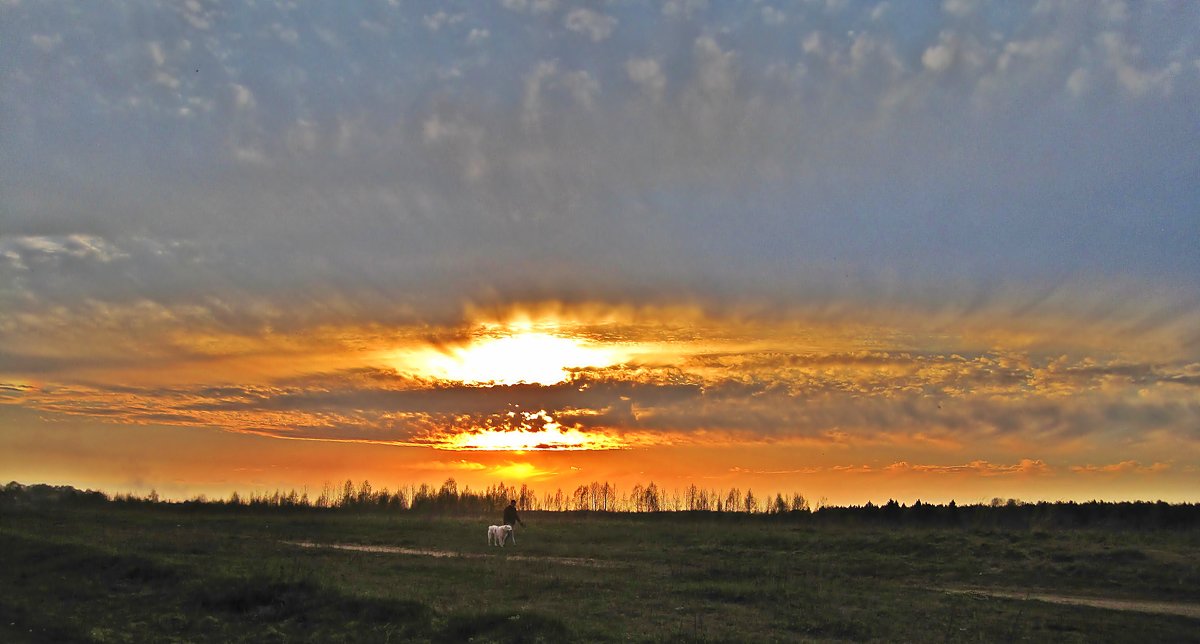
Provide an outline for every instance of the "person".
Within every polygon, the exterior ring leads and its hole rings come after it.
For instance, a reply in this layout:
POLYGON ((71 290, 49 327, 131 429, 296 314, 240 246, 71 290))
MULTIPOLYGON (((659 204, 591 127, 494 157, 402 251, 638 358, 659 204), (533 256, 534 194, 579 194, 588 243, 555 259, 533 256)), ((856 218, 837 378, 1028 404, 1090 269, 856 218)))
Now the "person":
MULTIPOLYGON (((519 517, 516 506, 517 500, 511 500, 509 505, 505 509, 503 515, 503 524, 511 526, 515 529, 516 524, 520 524, 522 528, 526 526, 519 517)), ((508 532, 505 541, 506 544, 508 538, 512 538, 515 545, 515 538, 511 532, 508 532)))

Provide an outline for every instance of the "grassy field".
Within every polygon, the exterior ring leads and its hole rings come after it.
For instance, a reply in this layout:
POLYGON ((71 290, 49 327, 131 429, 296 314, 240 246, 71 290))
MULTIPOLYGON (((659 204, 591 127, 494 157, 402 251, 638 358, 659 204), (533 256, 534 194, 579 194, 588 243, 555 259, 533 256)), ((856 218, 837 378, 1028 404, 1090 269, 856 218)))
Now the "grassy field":
POLYGON ((857 528, 743 516, 529 514, 516 547, 487 548, 485 528, 495 518, 429 517, 397 513, 297 512, 109 505, 95 508, 57 508, 0 513, 0 641, 478 641, 1056 641, 1195 641, 1200 638, 1200 619, 1068 605, 947 591, 968 588, 1200 604, 1200 535, 1194 531, 1038 530, 975 530, 959 528, 857 528), (462 554, 453 557, 298 546, 299 541, 367 545, 462 554))

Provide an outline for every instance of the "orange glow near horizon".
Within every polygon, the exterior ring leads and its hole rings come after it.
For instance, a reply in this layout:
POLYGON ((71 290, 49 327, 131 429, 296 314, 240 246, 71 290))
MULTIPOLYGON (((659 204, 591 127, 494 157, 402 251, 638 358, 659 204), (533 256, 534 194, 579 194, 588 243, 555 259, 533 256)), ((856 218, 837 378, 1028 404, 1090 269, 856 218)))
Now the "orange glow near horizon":
POLYGON ((534 481, 547 490, 609 480, 627 490, 636 483, 800 492, 841 503, 897 499, 1080 498, 1093 495, 1193 500, 1200 448, 1190 437, 1200 357, 1187 352, 1197 318, 1185 316, 1133 333, 1138 317, 1112 316, 1088 323, 1066 314, 972 312, 950 320, 947 313, 865 308, 821 313, 709 311, 694 307, 539 304, 469 312, 444 324, 373 324, 355 320, 274 331, 210 329, 204 319, 179 324, 186 311, 156 316, 169 322, 142 325, 135 338, 123 330, 146 315, 142 308, 112 310, 105 326, 32 324, 20 351, 49 358, 39 371, 20 370, 21 361, 0 365, 0 467, 21 482, 74 482, 115 491, 156 489, 174 496, 320 484, 324 480, 369 479, 393 485, 453 478, 476 487, 504 480, 534 481), (205 445, 206 458, 188 462, 205 445))

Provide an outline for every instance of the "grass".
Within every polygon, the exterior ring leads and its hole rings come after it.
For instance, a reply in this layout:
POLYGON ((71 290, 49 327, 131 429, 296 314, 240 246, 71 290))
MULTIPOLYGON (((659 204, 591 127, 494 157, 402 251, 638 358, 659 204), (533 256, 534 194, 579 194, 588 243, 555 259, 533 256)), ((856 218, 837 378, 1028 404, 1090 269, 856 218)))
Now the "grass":
POLYGON ((60 507, 0 515, 0 641, 377 641, 382 642, 743 641, 1195 641, 1200 623, 1193 619, 943 592, 947 588, 981 588, 1200 603, 1200 535, 1193 531, 1038 530, 975 530, 959 528, 854 528, 740 517, 668 517, 529 514, 518 544, 502 550, 486 547, 485 528, 491 518, 444 518, 407 515, 107 506, 96 508, 60 507), (449 558, 297 547, 286 541, 368 544, 442 550, 486 556, 449 558), (601 568, 540 558, 589 558, 612 564, 601 568))

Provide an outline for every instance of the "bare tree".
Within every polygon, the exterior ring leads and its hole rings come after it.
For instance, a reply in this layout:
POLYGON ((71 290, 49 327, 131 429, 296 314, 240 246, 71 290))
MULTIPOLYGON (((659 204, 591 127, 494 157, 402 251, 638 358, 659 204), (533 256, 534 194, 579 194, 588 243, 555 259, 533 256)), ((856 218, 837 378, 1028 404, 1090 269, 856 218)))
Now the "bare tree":
POLYGON ((743 508, 746 513, 754 513, 757 509, 757 500, 752 491, 753 490, 748 489, 743 500, 743 508))
POLYGON ((795 512, 808 512, 810 508, 807 500, 801 493, 794 493, 792 497, 791 505, 790 509, 795 512))

